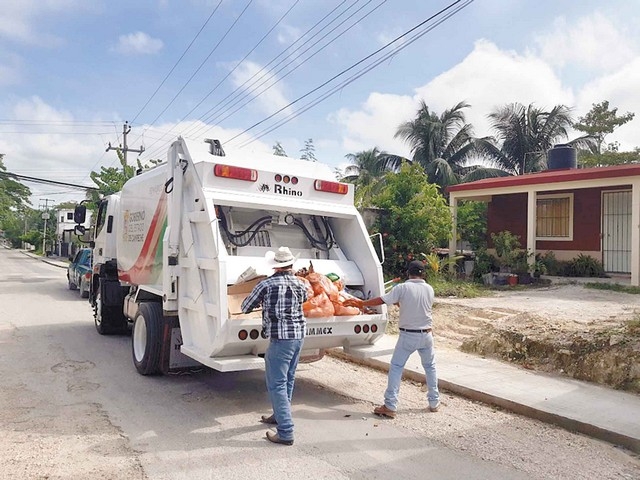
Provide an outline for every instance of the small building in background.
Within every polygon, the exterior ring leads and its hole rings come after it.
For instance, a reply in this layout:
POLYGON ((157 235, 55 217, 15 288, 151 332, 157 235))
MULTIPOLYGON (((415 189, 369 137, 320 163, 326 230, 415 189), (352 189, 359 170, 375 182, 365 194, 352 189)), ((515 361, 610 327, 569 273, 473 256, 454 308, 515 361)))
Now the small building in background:
MULTIPOLYGON (((59 209, 56 214, 57 222, 56 239, 57 237, 56 254, 62 257, 69 257, 74 255, 78 250, 84 246, 80 241, 74 232, 77 225, 74 220, 74 209, 59 209)), ((91 224, 91 212, 87 210, 86 221, 82 224, 88 231, 91 224)))

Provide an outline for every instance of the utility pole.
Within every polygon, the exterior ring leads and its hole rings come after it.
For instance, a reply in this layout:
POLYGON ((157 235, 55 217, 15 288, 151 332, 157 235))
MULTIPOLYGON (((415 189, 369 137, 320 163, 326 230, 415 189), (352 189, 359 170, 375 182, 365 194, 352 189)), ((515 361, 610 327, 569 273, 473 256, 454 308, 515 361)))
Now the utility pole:
POLYGON ((123 145, 120 147, 112 147, 110 141, 105 151, 107 152, 111 150, 116 150, 120 149, 123 153, 124 162, 127 166, 127 152, 131 151, 132 152, 141 153, 145 150, 143 146, 140 147, 140 149, 132 149, 128 148, 127 141, 127 136, 129 132, 130 134, 131 128, 126 120, 123 126, 123 145))
MULTIPOLYGON (((54 203, 54 199, 42 199, 41 197, 40 201, 44 201, 45 202, 44 207, 45 211, 42 215, 43 220, 44 218, 43 240, 42 245, 42 251, 43 255, 46 255, 46 237, 47 225, 47 221, 50 217, 48 210, 49 201, 50 202, 54 203)), ((42 204, 39 206, 42 207, 42 204)))

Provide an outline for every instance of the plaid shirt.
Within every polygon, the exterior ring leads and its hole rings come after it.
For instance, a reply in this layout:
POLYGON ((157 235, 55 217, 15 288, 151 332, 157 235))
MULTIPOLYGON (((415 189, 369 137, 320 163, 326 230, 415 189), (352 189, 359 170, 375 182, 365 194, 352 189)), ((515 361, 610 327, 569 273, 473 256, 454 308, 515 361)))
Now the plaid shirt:
POLYGON ((307 299, 307 292, 304 284, 289 271, 279 271, 257 284, 249 295, 242 303, 242 310, 245 314, 262 305, 262 326, 267 337, 278 339, 304 339, 306 321, 303 315, 302 305, 307 299))

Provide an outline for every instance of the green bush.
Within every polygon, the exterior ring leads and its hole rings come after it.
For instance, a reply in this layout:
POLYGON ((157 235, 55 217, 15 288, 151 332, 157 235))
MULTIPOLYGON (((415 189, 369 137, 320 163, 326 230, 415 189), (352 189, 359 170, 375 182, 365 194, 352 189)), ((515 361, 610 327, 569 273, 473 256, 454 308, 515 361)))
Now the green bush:
POLYGON ((563 272, 564 276, 573 277, 606 277, 602 263, 596 259, 590 256, 582 254, 579 254, 578 256, 568 262, 565 267, 563 272))
POLYGON ((556 259, 555 255, 552 251, 548 251, 543 255, 538 258, 538 259, 544 266, 546 270, 546 274, 554 276, 560 275, 562 274, 563 266, 561 262, 556 259))
POLYGON ((492 255, 488 253, 486 249, 479 249, 476 253, 475 258, 475 262, 473 272, 473 280, 481 282, 482 280, 482 275, 493 272, 499 271, 499 267, 497 259, 492 255))

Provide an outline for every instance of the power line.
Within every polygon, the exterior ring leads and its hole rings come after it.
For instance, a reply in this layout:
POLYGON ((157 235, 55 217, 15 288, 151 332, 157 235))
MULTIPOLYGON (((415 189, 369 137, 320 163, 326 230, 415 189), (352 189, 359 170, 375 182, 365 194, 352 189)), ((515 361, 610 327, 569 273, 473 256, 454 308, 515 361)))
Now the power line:
MULTIPOLYGON (((289 53, 286 57, 274 66, 267 70, 268 67, 307 36, 327 19, 333 15, 347 0, 344 0, 329 12, 290 45, 282 51, 269 62, 257 73, 248 79, 241 85, 237 87, 214 107, 203 114, 199 119, 204 119, 208 114, 217 109, 223 108, 240 97, 240 101, 248 95, 248 93, 236 95, 246 84, 254 80, 248 88, 252 86, 293 54, 299 50, 321 33, 337 20, 344 15, 360 1, 358 0, 341 12, 318 31, 296 48, 289 53), (227 101, 228 100, 231 96, 231 100, 227 101)), ((193 121, 191 126, 182 133, 186 136, 194 134, 202 129, 194 129, 197 121, 193 121)), ((155 154, 163 149, 172 140, 164 142, 161 146, 156 148, 152 153, 155 154)), ((373 0, 368 0, 365 5, 355 12, 359 11, 373 0)), ((148 151, 158 142, 156 141, 149 146, 148 151)), ((352 13, 347 19, 352 18, 356 13, 352 13)), ((320 40, 324 39, 329 34, 325 34, 320 40)), ((295 61, 300 55, 292 60, 295 61)), ((211 116, 204 121, 211 119, 211 116)), ((317 45, 318 41, 312 45, 317 45)))
POLYGON ((222 3, 223 0, 220 0, 218 4, 214 9, 182 54, 161 82, 156 89, 143 106, 134 117, 131 123, 133 124, 139 116, 144 110, 155 96, 178 65, 182 60, 206 26, 212 18, 222 3))
POLYGON ((98 190, 98 188, 80 185, 52 180, 20 175, 8 172, 0 172, 0 177, 3 177, 13 179, 18 179, 24 181, 36 183, 55 185, 70 187, 87 190, 98 190))
MULTIPOLYGON (((379 53, 388 48, 392 44, 397 42, 416 30, 435 19, 461 2, 466 1, 462 7, 455 12, 455 13, 473 2, 473 0, 457 0, 447 6, 388 43, 362 59, 348 67, 316 87, 265 118, 254 124, 225 142, 228 143, 258 126, 264 123, 283 111, 326 86, 346 73, 375 56, 379 53)), ((411 43, 406 43, 398 48, 394 53, 403 49, 411 43)), ((423 35, 429 31, 428 29, 423 35)), ((413 41, 417 40, 418 36, 413 41)))
MULTIPOLYGON (((263 42, 294 8, 301 0, 296 0, 291 6, 253 47, 249 52, 247 52, 240 62, 236 63, 232 70, 228 72, 226 76, 222 79, 182 118, 185 118, 193 112, 230 76, 248 57, 263 42)), ((158 142, 163 140, 165 136, 170 134, 175 128, 174 126, 149 146, 149 149, 158 142)), ((192 126, 196 123, 193 121, 192 126)))
MULTIPOLYGON (((396 48, 371 64, 357 72, 346 80, 314 100, 273 125, 263 130, 253 138, 241 144, 240 148, 247 146, 267 134, 277 129, 320 103, 352 83, 414 42, 454 15, 474 1, 475 0, 464 0, 465 2, 428 27, 410 38, 410 40, 396 48)), ((228 143, 248 131, 247 129, 224 143, 228 143)), ((438 12, 433 18, 443 12, 438 12)), ((270 117, 272 117, 281 112, 277 112, 270 117)))
MULTIPOLYGON (((382 6, 387 0, 383 0, 371 10, 362 16, 344 30, 330 40, 282 76, 278 78, 260 92, 255 94, 258 89, 275 77, 287 67, 298 60, 302 55, 306 53, 318 44, 368 5, 373 0, 369 0, 361 7, 352 14, 337 25, 306 49, 299 55, 291 60, 285 65, 274 72, 272 77, 267 78, 263 81, 254 89, 248 90, 229 107, 218 116, 212 115, 206 118, 205 122, 209 121, 219 123, 223 122, 242 109, 279 83, 330 45, 382 6), (220 115, 224 114, 229 111, 240 102, 254 93, 254 96, 239 106, 225 116, 220 119, 220 115)), ((197 131, 190 134, 196 135, 211 128, 208 126, 204 126, 197 131)), ((274 70, 271 68, 262 78, 274 70)), ((283 62, 279 62, 276 67, 282 63, 283 62)))
POLYGON ((207 56, 189 78, 171 100, 166 106, 156 117, 149 125, 153 125, 166 111, 168 109, 196 75, 208 60, 222 42, 227 36, 237 23, 244 14, 250 5, 252 4, 253 0, 249 0, 248 2, 240 14, 234 21, 221 38, 207 56))

